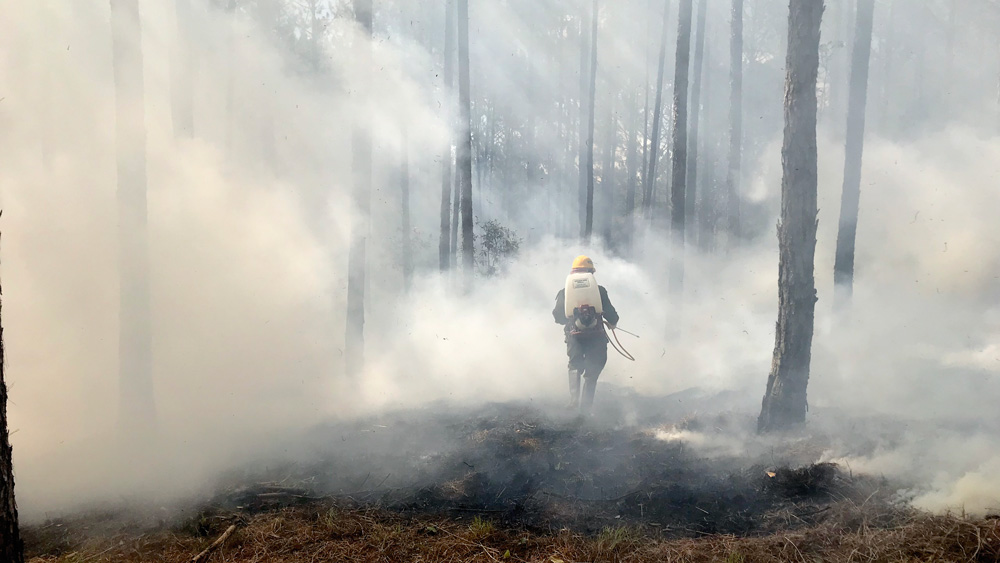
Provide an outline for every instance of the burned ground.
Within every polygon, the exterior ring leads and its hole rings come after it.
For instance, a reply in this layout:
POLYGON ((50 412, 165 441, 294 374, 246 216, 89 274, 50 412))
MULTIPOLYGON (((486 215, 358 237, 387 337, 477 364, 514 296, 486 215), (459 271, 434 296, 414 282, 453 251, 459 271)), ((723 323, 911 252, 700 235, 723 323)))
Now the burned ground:
POLYGON ((878 503, 888 520, 908 510, 891 500, 892 485, 882 479, 855 475, 832 464, 818 462, 819 452, 795 441, 777 442, 764 452, 758 443, 740 453, 712 451, 711 447, 693 447, 683 438, 694 434, 724 438, 743 435, 753 420, 735 415, 693 419, 643 415, 641 411, 601 413, 592 418, 526 405, 495 404, 464 413, 451 410, 402 412, 314 430, 307 441, 309 453, 263 473, 230 475, 230 485, 210 503, 216 511, 257 510, 319 498, 331 498, 360 507, 375 507, 409 515, 429 515, 470 518, 481 515, 503 525, 543 532, 564 528, 593 535, 610 526, 637 525, 667 537, 694 537, 707 534, 759 535, 817 524, 830 516, 834 506, 853 503, 878 503))
POLYGON ((692 406, 670 410, 663 401, 637 405, 608 401, 594 417, 578 417, 555 407, 495 404, 465 411, 448 408, 402 411, 316 428, 279 451, 221 477, 211 498, 195 501, 179 511, 100 511, 49 521, 26 530, 31 555, 69 561, 67 553, 119 553, 117 560, 147 560, 151 549, 165 562, 188 559, 232 523, 240 526, 226 560, 311 560, 306 555, 329 549, 350 560, 390 560, 421 557, 427 560, 499 560, 507 552, 513 560, 660 560, 667 553, 685 553, 690 560, 728 558, 727 552, 746 554, 745 560, 781 560, 796 550, 826 554, 843 549, 874 549, 872 539, 900 548, 914 542, 920 526, 934 526, 942 538, 919 538, 943 553, 967 548, 964 542, 979 542, 962 560, 993 560, 1000 548, 995 520, 930 519, 895 498, 900 484, 821 461, 826 445, 822 436, 791 435, 762 440, 751 437, 752 415, 692 416, 692 406))

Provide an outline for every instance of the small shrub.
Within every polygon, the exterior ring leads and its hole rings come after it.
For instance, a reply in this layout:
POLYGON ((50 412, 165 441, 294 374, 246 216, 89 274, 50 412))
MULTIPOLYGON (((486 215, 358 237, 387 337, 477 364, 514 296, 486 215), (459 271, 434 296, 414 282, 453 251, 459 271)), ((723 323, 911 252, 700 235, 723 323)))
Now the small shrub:
POLYGON ((504 273, 511 263, 518 255, 522 241, 515 231, 504 226, 495 219, 492 219, 481 225, 477 236, 479 240, 477 258, 477 266, 480 273, 487 277, 495 277, 504 273))
POLYGON ((477 516, 473 520, 469 527, 472 536, 476 539, 482 539, 492 534, 495 530, 495 526, 493 522, 477 516))

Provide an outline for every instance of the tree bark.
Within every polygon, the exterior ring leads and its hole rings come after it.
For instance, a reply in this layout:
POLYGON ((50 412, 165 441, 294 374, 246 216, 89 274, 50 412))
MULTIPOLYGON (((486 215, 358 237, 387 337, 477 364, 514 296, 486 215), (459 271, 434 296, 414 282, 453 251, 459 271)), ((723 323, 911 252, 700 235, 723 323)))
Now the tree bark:
POLYGON ((355 111, 352 140, 353 199, 355 222, 352 228, 348 268, 347 311, 344 357, 347 375, 352 378, 360 376, 364 368, 364 338, 366 271, 366 244, 369 233, 372 173, 371 109, 367 105, 371 84, 373 15, 372 0, 353 0, 354 17, 360 31, 355 39, 354 56, 359 72, 353 84, 355 111))
POLYGON ((661 122, 662 100, 662 90, 666 53, 667 32, 669 9, 669 0, 664 2, 664 8, 660 47, 652 128, 652 132, 648 150, 649 154, 647 169, 644 180, 644 191, 643 206, 648 216, 651 220, 653 203, 652 204, 653 191, 656 175, 656 168, 659 150, 659 138, 661 122))
POLYGON ((587 169, 587 120, 589 105, 587 99, 588 87, 588 71, 587 64, 589 60, 588 37, 587 33, 589 26, 582 13, 579 28, 580 49, 579 88, 578 102, 577 143, 578 201, 577 206, 579 230, 582 234, 585 230, 586 219, 587 169))
MULTIPOLYGON (((450 215, 453 174, 452 161, 452 150, 451 127, 448 131, 449 138, 442 156, 442 181, 440 215, 439 267, 442 272, 451 268, 451 226, 450 215)), ((445 100, 452 100, 451 94, 454 86, 453 73, 454 62, 455 22, 455 0, 447 0, 445 7, 445 34, 443 74, 445 100)))
POLYGON ((836 305, 843 305, 850 301, 853 291, 855 248, 859 207, 869 68, 873 25, 874 0, 858 0, 857 20, 852 57, 851 79, 847 115, 845 164, 834 271, 836 305))
POLYGON ((732 0, 730 55, 730 107, 729 112, 730 132, 727 174, 728 228, 730 239, 730 245, 741 236, 741 190, 742 128, 743 111, 742 104, 743 74, 743 12, 744 0, 732 0))
POLYGON ((632 256, 634 237, 634 217, 636 197, 637 177, 637 149, 636 145, 637 123, 637 97, 633 90, 629 105, 631 113, 630 122, 628 126, 628 136, 626 154, 626 163, 628 178, 626 189, 625 216, 625 241, 627 252, 632 256))
POLYGON ((896 0, 889 0, 885 36, 880 43, 883 47, 880 53, 882 58, 881 83, 878 122, 879 129, 883 134, 890 133, 893 128, 895 104, 893 98, 893 89, 896 74, 894 61, 897 44, 895 37, 896 24, 895 13, 896 0))
POLYGON ((411 287, 413 274, 413 264, 411 232, 410 187, 409 154, 408 134, 404 120, 401 133, 401 158, 400 175, 401 197, 401 221, 402 237, 401 241, 403 280, 404 289, 408 291, 411 287))
MULTIPOLYGON (((262 82, 260 86, 259 118, 260 152, 262 165, 277 165, 277 152, 275 142, 275 119, 276 95, 274 83, 262 82)), ((262 35, 262 39, 269 45, 274 42, 275 34, 274 30, 280 16, 280 7, 276 0, 258 0, 257 11, 258 26, 262 35)))
MULTIPOLYGON (((603 240, 606 248, 611 249, 613 245, 613 234, 615 158, 617 143, 617 125, 615 115, 615 97, 613 93, 609 95, 608 110, 608 126, 605 146, 606 156, 602 169, 601 188, 603 195, 602 199, 604 203, 601 207, 603 211, 601 215, 603 240)), ((610 91, 610 82, 608 86, 610 91)))
MULTIPOLYGON (((649 109, 650 102, 649 95, 650 91, 649 74, 649 23, 647 22, 646 29, 647 33, 645 50, 646 58, 644 68, 645 72, 643 117, 644 123, 642 141, 642 161, 639 173, 643 179, 643 187, 644 187, 650 147, 649 124, 650 126, 649 109)), ((630 222, 633 226, 630 233, 630 237, 634 237, 634 219, 630 219, 630 222)), ((643 209, 647 208, 647 202, 644 198, 642 205, 643 209)), ((665 5, 664 9, 666 17, 667 9, 665 5)), ((660 48, 665 51, 665 46, 660 48)), ((664 33, 661 43, 665 37, 664 33)), ((645 195, 645 188, 642 193, 645 195)), ((648 5, 651 6, 652 2, 648 5)))
POLYGON ((176 26, 176 41, 173 55, 172 104, 171 104, 174 133, 175 137, 192 137, 194 132, 193 117, 193 109, 194 99, 193 84, 194 66, 193 61, 194 53, 191 28, 193 19, 192 14, 191 0, 175 0, 176 26))
POLYGON ((688 141, 688 150, 685 206, 687 238, 693 243, 698 232, 700 211, 698 204, 699 193, 698 184, 698 156, 699 130, 701 118, 702 98, 701 94, 702 80, 705 70, 704 60, 707 8, 708 0, 699 0, 697 17, 696 38, 694 57, 692 68, 693 80, 690 97, 691 111, 690 133, 688 141))
POLYGON ((806 388, 808 382, 816 298, 814 278, 814 263, 817 223, 817 79, 819 60, 820 27, 823 11, 823 0, 791 0, 789 15, 784 112, 785 127, 782 154, 783 171, 781 216, 778 228, 779 252, 779 309, 772 366, 758 422, 758 432, 767 432, 785 429, 804 422, 807 408, 806 388))
POLYGON ((671 229, 673 245, 669 278, 669 290, 674 296, 682 294, 684 275, 685 230, 687 158, 688 108, 688 95, 691 37, 692 0, 681 0, 679 15, 674 84, 672 157, 671 212, 671 229))
POLYGON ((459 260, 458 255, 460 247, 458 243, 458 234, 461 227, 461 206, 462 190, 461 173, 458 166, 457 155, 458 147, 456 144, 456 165, 453 172, 452 193, 452 213, 450 245, 451 263, 456 268, 459 260))
MULTIPOLYGON (((8 396, 5 378, 5 359, 2 320, 0 323, 0 561, 15 563, 24 563, 23 543, 19 533, 18 516, 14 490, 15 484, 14 479, 12 457, 12 449, 9 439, 6 406, 8 402, 8 396)), ((0 289, 0 309, 2 309, 2 289, 0 289)))
POLYGON ((582 238, 585 245, 590 243, 593 229, 594 215, 594 140, 596 91, 597 57, 598 5, 598 0, 593 0, 591 17, 590 66, 589 70, 588 105, 588 115, 586 145, 586 166, 585 170, 586 176, 585 222, 582 232, 582 238))
POLYGON ((237 65, 236 58, 236 32, 235 28, 237 7, 236 0, 227 0, 225 10, 225 29, 223 33, 226 46, 227 57, 226 94, 226 112, 225 135, 226 148, 229 156, 233 157, 235 153, 236 123, 236 70, 237 65))
POLYGON ((141 32, 138 0, 111 0, 113 43, 113 60, 116 101, 117 176, 119 213, 120 335, 119 346, 120 410, 122 429, 133 435, 141 437, 152 431, 155 419, 152 376, 150 302, 147 209, 146 137, 141 32))
MULTIPOLYGON (((691 165, 697 167, 698 171, 697 175, 698 187, 696 191, 695 217, 697 229, 695 231, 697 238, 688 242, 706 251, 715 250, 715 238, 722 199, 719 192, 718 177, 716 170, 717 155, 720 151, 720 143, 704 135, 700 135, 698 145, 698 159, 690 159, 691 165)), ((704 52, 702 87, 700 118, 702 125, 698 128, 708 131, 718 131, 723 128, 718 122, 716 109, 718 97, 713 81, 714 77, 712 70, 714 66, 711 45, 707 43, 704 52)))
POLYGON ((457 159, 461 189, 462 241, 464 284, 466 291, 471 290, 474 274, 473 212, 472 205, 472 153, 470 92, 469 45, 468 31, 469 27, 468 0, 458 0, 458 47, 459 79, 460 135, 457 159))

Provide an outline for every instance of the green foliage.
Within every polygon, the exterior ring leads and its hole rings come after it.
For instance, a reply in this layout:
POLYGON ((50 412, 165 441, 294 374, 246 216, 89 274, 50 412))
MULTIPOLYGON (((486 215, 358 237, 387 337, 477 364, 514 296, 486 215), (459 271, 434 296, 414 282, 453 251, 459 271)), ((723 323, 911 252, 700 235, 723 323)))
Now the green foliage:
POLYGON ((636 542, 641 537, 641 533, 637 530, 631 527, 625 526, 618 526, 616 527, 605 527, 598 535, 596 539, 599 549, 609 552, 614 550, 619 547, 625 547, 636 542))
POLYGON ((492 219, 479 226, 477 262, 478 271, 486 277, 495 277, 504 273, 509 265, 518 255, 522 240, 515 231, 502 225, 499 221, 492 219))
POLYGON ((472 536, 477 539, 482 539, 492 534, 495 530, 495 526, 493 522, 489 520, 483 519, 477 516, 472 522, 469 527, 472 536))

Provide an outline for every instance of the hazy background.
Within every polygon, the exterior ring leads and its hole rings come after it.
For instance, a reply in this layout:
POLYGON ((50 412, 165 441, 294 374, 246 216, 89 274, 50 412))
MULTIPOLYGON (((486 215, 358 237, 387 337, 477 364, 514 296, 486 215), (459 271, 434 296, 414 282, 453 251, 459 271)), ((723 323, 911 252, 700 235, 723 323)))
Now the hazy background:
MULTIPOLYGON (((375 2, 374 69, 355 68, 350 44, 360 39, 344 2, 280 2, 279 20, 261 22, 254 2, 241 3, 234 14, 197 0, 191 23, 195 125, 193 137, 176 137, 171 119, 177 24, 172 2, 141 2, 145 78, 154 377, 159 436, 144 449, 119 447, 117 214, 110 11, 104 0, 0 1, 0 198, 9 411, 20 509, 30 519, 92 499, 112 500, 154 490, 166 495, 196 491, 218 471, 316 423, 444 399, 455 404, 530 398, 544 404, 563 402, 565 352, 560 328, 551 321, 553 299, 575 254, 589 253, 622 318, 621 326, 642 335, 625 341, 636 363, 613 356, 601 381, 655 396, 690 389, 740 391, 745 401, 719 403, 718 410, 759 408, 774 343, 777 255, 775 228, 780 194, 785 2, 746 0, 743 201, 745 233, 738 247, 688 248, 684 311, 672 311, 665 296, 669 245, 658 227, 642 233, 633 252, 577 244, 575 121, 578 117, 581 23, 591 3, 569 0, 469 2, 477 221, 497 219, 524 238, 520 256, 500 279, 480 277, 472 294, 461 295, 452 276, 436 274, 441 176, 457 99, 441 82, 444 2, 375 2), (350 383, 341 375, 348 236, 355 214, 350 205, 352 119, 363 102, 373 109, 374 172, 364 379, 350 383), (400 264, 399 167, 403 128, 409 153, 416 280, 404 294, 400 264), (366 103, 351 96, 352 79, 370 70, 374 92, 366 103)), ((831 306, 833 254, 843 169, 843 138, 854 2, 827 1, 820 82, 820 209, 816 272, 819 297, 809 398, 811 427, 843 437, 825 456, 861 470, 916 479, 921 485, 906 493, 924 508, 983 511, 1000 506, 1000 417, 995 406, 1000 398, 1000 189, 1000 19, 995 1, 876 1, 854 301, 849 315, 833 316, 831 306), (858 435, 876 443, 859 449, 858 435)), ((641 135, 645 86, 655 82, 661 1, 631 0, 602 4, 598 45, 596 165, 600 174, 613 98, 616 121, 615 218, 623 214, 627 136, 641 135)), ((727 142, 729 1, 709 0, 701 154, 707 186, 724 186, 727 142)), ((664 124, 668 127, 677 2, 671 3, 664 91, 664 124)), ((656 216, 665 216, 669 155, 660 161, 656 216)))

